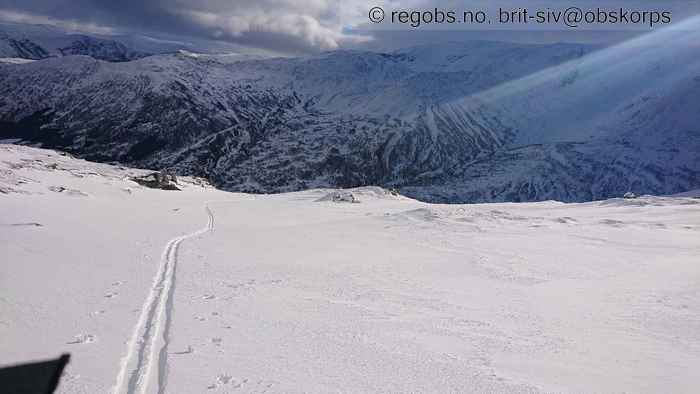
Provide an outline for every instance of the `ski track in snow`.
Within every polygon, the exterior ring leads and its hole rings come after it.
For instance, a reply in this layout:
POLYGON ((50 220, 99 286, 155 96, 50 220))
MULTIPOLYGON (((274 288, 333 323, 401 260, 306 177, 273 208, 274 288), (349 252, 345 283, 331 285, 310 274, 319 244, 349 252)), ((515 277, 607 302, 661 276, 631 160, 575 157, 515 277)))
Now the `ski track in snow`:
POLYGON ((214 227, 214 216, 207 203, 204 208, 208 216, 208 223, 205 227, 194 232, 171 239, 165 246, 158 271, 155 276, 151 290, 141 310, 141 314, 128 343, 127 354, 122 358, 121 366, 113 393, 118 394, 126 393, 131 394, 153 392, 164 393, 167 376, 167 350, 169 342, 169 329, 171 325, 178 249, 182 241, 213 231, 214 227), (157 389, 148 390, 152 382, 151 375, 153 368, 158 368, 157 385, 157 389), (160 350, 156 357, 156 350, 159 346, 160 350))

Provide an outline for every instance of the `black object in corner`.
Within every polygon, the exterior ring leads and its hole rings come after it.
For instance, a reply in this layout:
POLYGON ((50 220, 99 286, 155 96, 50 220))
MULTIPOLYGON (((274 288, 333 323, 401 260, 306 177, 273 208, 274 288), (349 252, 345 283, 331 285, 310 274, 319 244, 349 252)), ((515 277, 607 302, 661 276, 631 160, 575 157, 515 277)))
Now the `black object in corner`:
POLYGON ((57 359, 0 368, 0 394, 50 394, 54 392, 58 385, 62 373, 70 358, 70 354, 63 354, 57 359))

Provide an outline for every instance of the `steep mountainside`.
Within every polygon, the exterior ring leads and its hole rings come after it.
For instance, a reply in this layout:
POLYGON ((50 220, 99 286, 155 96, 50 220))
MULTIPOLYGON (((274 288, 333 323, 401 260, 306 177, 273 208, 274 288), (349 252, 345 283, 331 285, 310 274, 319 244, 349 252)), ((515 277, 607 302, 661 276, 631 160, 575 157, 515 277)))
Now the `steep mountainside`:
POLYGON ((410 195, 436 202, 553 200, 578 201, 618 196, 629 190, 639 193, 672 193, 700 187, 698 86, 697 62, 700 49, 686 45, 668 45, 659 57, 625 46, 601 50, 574 44, 538 45, 474 42, 415 48, 387 54, 340 50, 309 57, 236 61, 226 57, 179 54, 153 56, 125 63, 109 63, 82 56, 68 56, 26 64, 0 66, 0 134, 5 138, 20 138, 73 152, 90 159, 158 168, 169 167, 182 173, 208 177, 213 183, 230 190, 254 192, 280 192, 311 187, 377 185, 399 188, 410 195))
POLYGON ((62 56, 77 55, 86 55, 94 58, 113 62, 128 61, 140 58, 149 55, 148 53, 135 51, 128 48, 123 44, 117 41, 111 40, 98 39, 93 37, 81 35, 76 35, 74 40, 68 45, 57 49, 62 56))

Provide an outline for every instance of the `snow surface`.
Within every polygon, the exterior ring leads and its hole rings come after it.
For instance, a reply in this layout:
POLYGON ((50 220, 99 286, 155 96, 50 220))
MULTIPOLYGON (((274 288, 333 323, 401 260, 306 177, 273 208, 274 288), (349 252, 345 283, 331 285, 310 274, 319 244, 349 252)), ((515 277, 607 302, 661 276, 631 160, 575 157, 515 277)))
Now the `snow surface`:
POLYGON ((73 357, 58 391, 63 393, 354 392, 659 392, 692 393, 697 389, 700 354, 700 199, 689 197, 645 197, 578 204, 549 202, 518 204, 430 205, 374 188, 344 190, 354 196, 355 204, 330 197, 337 191, 319 190, 264 196, 222 192, 192 178, 180 179, 181 192, 148 189, 128 180, 147 171, 86 162, 53 151, 10 145, 0 146, 0 366, 70 352, 73 357))
POLYGON ((24 64, 33 62, 35 60, 19 58, 7 57, 0 57, 0 64, 4 63, 5 64, 24 64))

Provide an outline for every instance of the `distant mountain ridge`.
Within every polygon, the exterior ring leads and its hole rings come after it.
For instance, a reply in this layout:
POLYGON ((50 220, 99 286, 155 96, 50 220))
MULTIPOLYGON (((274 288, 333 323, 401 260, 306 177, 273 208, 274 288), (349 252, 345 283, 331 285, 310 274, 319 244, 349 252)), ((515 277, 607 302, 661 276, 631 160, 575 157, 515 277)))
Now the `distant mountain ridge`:
POLYGON ((201 53, 245 53, 250 52, 239 46, 220 42, 160 37, 138 34, 97 34, 71 31, 57 27, 45 25, 35 25, 4 22, 0 22, 0 58, 38 60, 53 57, 76 55, 83 55, 110 62, 124 62, 138 59, 155 54, 177 53, 182 50, 201 53))
POLYGON ((0 137, 23 139, 66 150, 97 161, 112 161, 152 168, 171 168, 181 173, 207 177, 216 185, 229 190, 265 193, 320 187, 387 186, 422 200, 448 202, 565 200, 582 201, 619 196, 626 192, 668 194, 700 188, 700 114, 697 110, 700 79, 691 66, 700 60, 698 49, 669 46, 661 57, 635 57, 633 50, 609 50, 576 44, 530 45, 490 42, 472 42, 416 47, 387 54, 357 51, 335 51, 307 57, 250 60, 219 56, 195 56, 185 53, 152 56, 123 63, 108 63, 81 56, 68 56, 26 64, 0 66, 0 137), (649 70, 656 70, 657 86, 649 86, 649 70))
POLYGON ((83 55, 90 56, 96 59, 113 62, 123 62, 137 59, 153 54, 150 52, 142 51, 131 48, 121 42, 110 38, 64 32, 59 29, 45 26, 20 25, 5 23, 0 23, 0 58, 16 58, 34 60, 46 59, 50 57, 76 55, 83 55))

